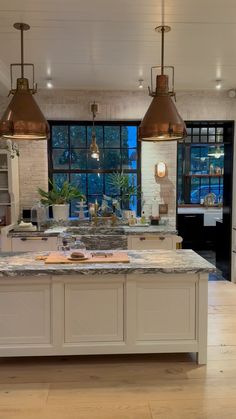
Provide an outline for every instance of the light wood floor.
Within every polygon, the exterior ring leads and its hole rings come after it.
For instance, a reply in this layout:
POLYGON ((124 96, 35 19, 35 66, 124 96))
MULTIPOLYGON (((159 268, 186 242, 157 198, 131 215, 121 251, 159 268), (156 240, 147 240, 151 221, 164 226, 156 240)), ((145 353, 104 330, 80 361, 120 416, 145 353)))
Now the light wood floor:
POLYGON ((236 419, 236 285, 226 282, 209 282, 209 346, 207 366, 197 366, 191 355, 155 355, 52 358, 0 359, 0 419, 207 419, 236 419))

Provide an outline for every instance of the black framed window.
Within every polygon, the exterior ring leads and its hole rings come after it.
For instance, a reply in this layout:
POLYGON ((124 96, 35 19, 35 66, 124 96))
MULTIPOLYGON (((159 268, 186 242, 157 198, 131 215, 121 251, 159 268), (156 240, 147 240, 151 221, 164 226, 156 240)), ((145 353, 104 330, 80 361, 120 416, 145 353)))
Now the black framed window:
MULTIPOLYGON (((97 122, 95 127, 97 143, 100 151, 100 155, 99 160, 91 158, 90 148, 92 135, 92 122, 50 121, 49 120, 51 134, 49 144, 49 177, 60 187, 65 180, 78 187, 86 197, 89 204, 97 200, 100 204, 104 194, 113 197, 118 197, 120 193, 112 188, 109 182, 109 175, 114 172, 123 172, 129 175, 132 183, 141 186, 140 162, 140 145, 138 141, 138 122, 97 122)), ((135 199, 130 204, 132 209, 140 214, 140 204, 139 200, 135 199)), ((71 216, 75 216, 76 202, 72 202, 71 207, 71 216)))
POLYGON ((177 189, 178 203, 193 204, 199 204, 203 201, 205 196, 210 193, 214 193, 216 197, 216 202, 220 202, 223 200, 224 190, 225 145, 231 143, 232 139, 232 133, 233 127, 232 122, 208 121, 191 121, 186 123, 188 136, 182 142, 178 144, 178 158, 177 189))

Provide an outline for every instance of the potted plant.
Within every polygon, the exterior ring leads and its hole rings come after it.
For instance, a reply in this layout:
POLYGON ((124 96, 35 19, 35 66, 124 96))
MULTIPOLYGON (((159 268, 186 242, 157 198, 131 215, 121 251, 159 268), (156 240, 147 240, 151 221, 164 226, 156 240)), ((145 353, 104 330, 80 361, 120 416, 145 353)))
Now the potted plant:
POLYGON ((52 206, 53 212, 53 217, 56 221, 63 220, 68 220, 69 216, 69 203, 74 199, 85 200, 85 196, 75 187, 71 185, 68 181, 65 181, 61 187, 59 187, 49 180, 50 187, 49 191, 45 191, 40 188, 38 188, 39 195, 41 196, 41 203, 46 206, 52 206))
POLYGON ((134 203, 134 199, 139 195, 139 188, 135 184, 134 176, 130 177, 130 175, 123 172, 113 172, 109 177, 109 184, 118 192, 116 193, 121 195, 118 199, 119 200, 123 215, 124 218, 130 218, 133 213, 133 212, 130 207, 130 205, 134 203))

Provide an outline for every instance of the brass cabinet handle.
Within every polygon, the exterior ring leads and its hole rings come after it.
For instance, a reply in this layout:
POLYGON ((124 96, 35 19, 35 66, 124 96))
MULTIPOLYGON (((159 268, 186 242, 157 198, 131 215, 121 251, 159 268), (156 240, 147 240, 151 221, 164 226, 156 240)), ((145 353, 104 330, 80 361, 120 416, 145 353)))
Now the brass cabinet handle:
POLYGON ((163 236, 159 236, 143 237, 144 236, 140 237, 139 238, 140 241, 151 240, 161 240, 161 241, 165 240, 165 237, 163 236))

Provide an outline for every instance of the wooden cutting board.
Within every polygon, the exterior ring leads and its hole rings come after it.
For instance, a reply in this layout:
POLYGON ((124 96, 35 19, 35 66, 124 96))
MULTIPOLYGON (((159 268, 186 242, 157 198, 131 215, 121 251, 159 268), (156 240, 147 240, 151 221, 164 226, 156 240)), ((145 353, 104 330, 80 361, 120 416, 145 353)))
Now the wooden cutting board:
POLYGON ((129 257, 127 253, 123 253, 115 252, 110 255, 107 255, 107 257, 101 256, 93 256, 89 253, 88 252, 89 257, 88 259, 82 260, 69 260, 64 256, 58 252, 51 252, 44 260, 46 265, 47 264, 78 264, 93 263, 91 264, 100 263, 129 263, 129 257))

